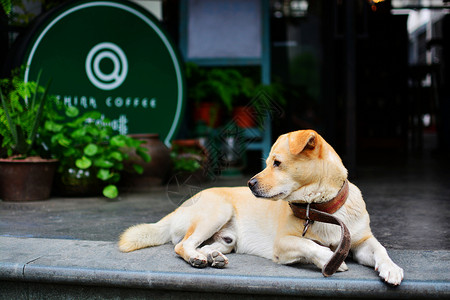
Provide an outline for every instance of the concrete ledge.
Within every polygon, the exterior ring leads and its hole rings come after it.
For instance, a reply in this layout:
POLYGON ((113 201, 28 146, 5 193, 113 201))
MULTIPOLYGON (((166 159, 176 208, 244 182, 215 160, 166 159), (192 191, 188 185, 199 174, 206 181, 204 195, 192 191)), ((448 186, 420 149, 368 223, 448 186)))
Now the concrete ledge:
POLYGON ((405 271, 405 280, 400 287, 391 287, 380 281, 374 270, 348 261, 349 271, 337 274, 325 279, 317 268, 309 265, 298 265, 290 266, 278 265, 269 260, 249 255, 229 254, 230 266, 221 270, 212 268, 198 269, 192 268, 174 253, 172 244, 144 249, 130 253, 120 253, 113 242, 71 240, 32 238, 0 237, 0 278, 2 289, 19 284, 32 283, 53 284, 73 286, 89 286, 160 291, 215 293, 243 295, 294 296, 310 297, 375 298, 450 298, 450 251, 427 251, 393 250, 389 251, 391 256, 405 271))

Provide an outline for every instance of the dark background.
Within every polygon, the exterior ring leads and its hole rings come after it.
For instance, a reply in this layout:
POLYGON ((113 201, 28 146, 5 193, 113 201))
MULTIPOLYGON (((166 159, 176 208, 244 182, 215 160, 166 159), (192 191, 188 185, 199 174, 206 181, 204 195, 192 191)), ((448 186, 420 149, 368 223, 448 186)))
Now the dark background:
MULTIPOLYGON (((272 79, 282 82, 286 89, 287 102, 282 116, 272 120, 273 140, 279 135, 290 131, 311 128, 320 132, 342 157, 351 174, 356 175, 358 165, 390 161, 405 164, 410 157, 430 156, 436 160, 448 158, 450 143, 450 91, 446 87, 450 86, 450 15, 446 15, 434 25, 438 34, 431 40, 421 40, 419 46, 423 57, 428 49, 438 49, 439 60, 430 64, 423 59, 410 64, 409 50, 410 42, 407 30, 407 15, 392 14, 391 0, 375 4, 371 1, 320 0, 310 1, 306 14, 298 14, 298 10, 285 10, 290 1, 272 1, 268 2, 271 8, 270 30, 272 79), (426 127, 421 118, 427 113, 431 121, 426 127), (427 86, 422 83, 428 75, 433 83, 427 86)), ((8 25, 6 16, 2 15, 0 25, 0 62, 3 75, 8 73, 14 48, 14 40, 11 36, 25 31, 28 27, 8 25)), ((163 24, 175 42, 179 40, 179 10, 180 4, 178 0, 164 0, 163 5, 163 24)), ((248 155, 249 172, 260 167, 260 159, 253 159, 254 155, 248 155)), ((42 10, 47 11, 64 0, 47 1, 41 0, 42 10)))

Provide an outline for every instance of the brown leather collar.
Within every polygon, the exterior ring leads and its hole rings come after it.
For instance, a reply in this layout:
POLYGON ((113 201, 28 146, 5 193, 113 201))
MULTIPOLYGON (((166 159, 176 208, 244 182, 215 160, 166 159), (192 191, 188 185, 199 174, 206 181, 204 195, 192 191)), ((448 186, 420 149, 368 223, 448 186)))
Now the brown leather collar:
POLYGON ((333 215, 337 210, 343 206, 348 197, 349 191, 348 181, 346 180, 337 195, 329 201, 324 203, 314 203, 310 204, 298 203, 289 203, 294 215, 298 218, 306 220, 304 225, 303 236, 305 235, 309 225, 315 221, 339 225, 341 228, 341 240, 336 250, 330 260, 324 266, 322 270, 322 274, 327 277, 335 273, 347 256, 350 249, 351 242, 350 233, 348 229, 344 223, 333 215))
MULTIPOLYGON (((346 180, 336 196, 332 199, 326 202, 322 203, 311 203, 310 208, 327 213, 333 214, 343 206, 348 198, 349 190, 348 180, 346 180)), ((306 212, 308 204, 304 203, 294 203, 290 202, 291 208, 296 216, 302 219, 306 219, 306 212)))

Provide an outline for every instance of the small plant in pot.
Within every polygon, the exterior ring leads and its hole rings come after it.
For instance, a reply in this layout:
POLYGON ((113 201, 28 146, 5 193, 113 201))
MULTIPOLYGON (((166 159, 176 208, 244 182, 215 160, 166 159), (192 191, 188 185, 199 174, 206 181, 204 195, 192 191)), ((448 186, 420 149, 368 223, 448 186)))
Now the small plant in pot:
MULTIPOLYGON (((110 198, 115 198, 119 195, 116 184, 120 179, 120 172, 124 167, 124 161, 128 159, 129 155, 121 150, 125 147, 133 149, 146 162, 150 161, 150 157, 146 149, 140 146, 142 142, 134 138, 116 133, 110 126, 106 125, 109 120, 102 119, 101 112, 91 111, 81 114, 76 107, 64 107, 65 117, 57 114, 45 122, 45 131, 50 134, 47 138, 52 152, 61 162, 58 169, 60 188, 61 193, 70 196, 82 196, 98 194, 101 188, 104 196, 110 198)), ((143 173, 143 168, 138 165, 132 165, 137 173, 143 173)))
POLYGON ((215 128, 221 125, 221 119, 232 119, 240 127, 253 127, 261 125, 261 116, 264 116, 273 105, 284 105, 286 101, 283 95, 283 86, 279 83, 275 82, 269 85, 261 84, 257 83, 258 74, 259 70, 254 69, 248 70, 244 70, 233 68, 207 68, 201 67, 189 62, 186 66, 186 75, 188 83, 188 99, 195 102, 195 119, 210 127, 215 128))
POLYGON ((5 201, 27 201, 44 200, 49 198, 57 161, 46 155, 45 147, 39 139, 40 127, 46 116, 47 103, 50 98, 47 94, 49 83, 45 89, 39 85, 39 76, 37 82, 24 82, 18 71, 14 71, 12 78, 0 79, 0 96, 1 100, 0 111, 0 134, 2 138, 2 147, 5 153, 0 160, 0 198, 5 201))
POLYGON ((186 140, 173 140, 170 155, 173 167, 173 172, 178 181, 185 182, 188 178, 190 183, 197 181, 196 183, 200 183, 208 180, 207 172, 206 171, 208 167, 208 158, 206 149, 200 144, 199 140, 193 139, 186 140))
POLYGON ((231 68, 203 68, 189 62, 186 66, 186 74, 188 85, 188 98, 195 103, 195 108, 194 117, 197 122, 201 122, 209 127, 214 128, 219 126, 221 122, 221 118, 228 114, 232 111, 234 98, 242 91, 243 81, 248 83, 238 70, 231 68))

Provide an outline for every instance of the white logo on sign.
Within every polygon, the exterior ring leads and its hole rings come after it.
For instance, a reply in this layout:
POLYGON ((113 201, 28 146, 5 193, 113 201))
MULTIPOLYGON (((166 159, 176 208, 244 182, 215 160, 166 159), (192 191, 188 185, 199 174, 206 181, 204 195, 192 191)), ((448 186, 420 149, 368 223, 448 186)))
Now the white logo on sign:
POLYGON ((128 63, 125 54, 121 48, 114 44, 109 42, 104 42, 93 47, 89 52, 86 59, 85 66, 87 75, 92 84, 98 88, 104 90, 111 90, 120 86, 124 81, 127 75, 128 69, 128 63), (112 61, 113 65, 112 73, 106 74, 100 69, 100 62, 104 59, 108 59, 112 61))

